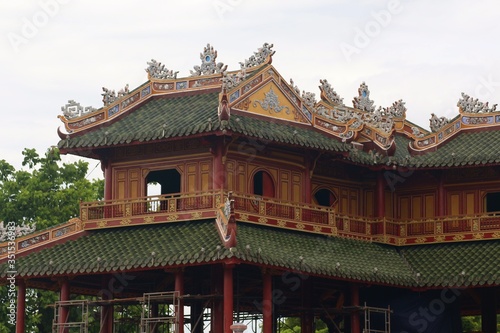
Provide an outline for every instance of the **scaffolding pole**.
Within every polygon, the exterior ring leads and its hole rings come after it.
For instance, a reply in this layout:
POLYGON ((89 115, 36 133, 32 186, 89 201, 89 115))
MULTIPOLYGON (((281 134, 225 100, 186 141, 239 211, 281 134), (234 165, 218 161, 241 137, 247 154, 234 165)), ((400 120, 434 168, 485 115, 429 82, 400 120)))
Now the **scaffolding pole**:
POLYGON ((172 292, 167 292, 145 293, 143 296, 142 307, 142 311, 140 323, 140 333, 153 333, 158 326, 162 324, 172 325, 173 329, 173 332, 178 332, 179 319, 177 310, 180 306, 179 299, 179 293, 176 291, 172 292), (161 304, 173 305, 172 313, 161 316, 161 315, 152 313, 153 305, 159 305, 161 304))
POLYGON ((88 310, 89 302, 86 300, 71 300, 67 301, 56 301, 54 309, 54 318, 52 328, 52 333, 66 332, 71 333, 75 332, 80 333, 88 333, 88 310), (68 308, 68 313, 73 308, 79 309, 80 314, 75 321, 68 321, 69 318, 60 318, 60 313, 59 309, 63 307, 68 308))

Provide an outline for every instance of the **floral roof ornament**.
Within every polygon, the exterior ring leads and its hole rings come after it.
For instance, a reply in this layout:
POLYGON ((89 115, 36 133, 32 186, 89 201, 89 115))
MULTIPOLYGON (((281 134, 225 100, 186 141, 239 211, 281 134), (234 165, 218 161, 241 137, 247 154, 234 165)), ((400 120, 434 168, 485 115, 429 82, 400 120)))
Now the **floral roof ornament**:
POLYGON ((495 104, 490 108, 487 101, 486 103, 481 102, 477 99, 475 99, 466 94, 462 92, 461 95, 462 96, 457 103, 460 110, 460 112, 467 113, 486 113, 495 112, 497 104, 495 104))
POLYGON ((296 85, 295 84, 293 79, 291 77, 290 80, 290 84, 294 91, 299 95, 300 95, 300 90, 298 86, 296 85))
POLYGON ((322 80, 320 79, 321 86, 319 86, 319 87, 321 91, 321 98, 330 102, 340 105, 344 106, 343 100, 335 91, 331 85, 326 79, 322 80))
POLYGON ((21 225, 17 225, 13 222, 8 222, 4 225, 4 221, 0 221, 0 243, 11 239, 12 238, 16 238, 27 235, 34 232, 36 229, 36 225, 31 226, 23 224, 21 225))
POLYGON ((396 101, 390 106, 386 108, 384 108, 384 112, 385 116, 393 117, 398 118, 404 118, 407 110, 405 106, 405 102, 400 99, 401 100, 396 101))
POLYGON ((148 74, 148 78, 151 79, 151 78, 158 79, 176 79, 178 71, 174 72, 174 71, 167 68, 162 64, 154 59, 151 59, 151 61, 147 62, 148 68, 144 69, 148 74))
POLYGON ((302 94, 302 98, 306 106, 313 108, 316 103, 316 101, 315 94, 310 92, 303 91, 302 94))
POLYGON ((420 129, 418 127, 414 126, 412 128, 411 126, 412 133, 415 137, 420 138, 424 137, 424 133, 422 133, 420 129))
POLYGON ((363 114, 364 123, 388 133, 392 131, 394 123, 393 116, 386 114, 387 108, 382 109, 380 106, 379 108, 370 113, 363 114))
POLYGON ((68 103, 64 106, 61 107, 61 111, 63 112, 63 116, 68 119, 71 119, 79 117, 95 111, 97 110, 91 106, 83 107, 78 103, 74 100, 68 100, 68 103))
POLYGON ((449 123, 449 119, 448 119, 444 117, 438 117, 433 113, 431 114, 430 123, 430 128, 432 132, 436 132, 440 130, 442 128, 449 123))
POLYGON ((202 62, 201 66, 194 66, 194 72, 192 69, 190 72, 192 77, 193 76, 210 75, 218 73, 223 73, 227 69, 227 65, 225 65, 221 62, 217 63, 216 64, 217 52, 209 43, 204 49, 203 53, 200 53, 200 58, 202 62))
POLYGON ((223 73, 222 82, 222 86, 223 90, 228 90, 233 88, 239 85, 246 77, 246 71, 247 70, 243 69, 242 70, 234 74, 228 74, 225 70, 223 73))
POLYGON ((241 69, 242 68, 248 68, 256 66, 258 66, 267 62, 270 63, 270 61, 272 56, 276 52, 270 49, 274 46, 272 45, 274 44, 264 43, 262 47, 257 50, 250 58, 245 60, 244 62, 240 62, 241 69))
POLYGON ((278 97, 274 91, 271 87, 269 92, 265 93, 265 97, 264 100, 258 100, 254 101, 253 106, 256 107, 258 103, 262 108, 263 109, 270 112, 273 111, 276 113, 280 113, 284 109, 287 114, 291 113, 288 106, 280 105, 278 97))
POLYGON ((117 95, 114 90, 111 90, 104 87, 102 87, 103 93, 101 94, 103 97, 103 101, 104 107, 113 103, 117 100, 129 94, 129 86, 127 83, 126 86, 122 89, 118 91, 117 95))
POLYGON ((358 109, 361 110, 370 112, 374 112, 375 110, 374 101, 369 99, 370 92, 367 85, 363 81, 358 90, 358 97, 354 97, 353 102, 353 106, 358 109))

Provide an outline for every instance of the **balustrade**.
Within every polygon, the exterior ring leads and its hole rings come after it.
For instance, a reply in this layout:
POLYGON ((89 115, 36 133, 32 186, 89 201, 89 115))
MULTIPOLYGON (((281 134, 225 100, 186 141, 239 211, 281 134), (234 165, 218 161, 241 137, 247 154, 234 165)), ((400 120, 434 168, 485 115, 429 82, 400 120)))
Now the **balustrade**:
MULTIPOLYGON (((495 213, 428 218, 413 220, 353 216, 336 213, 332 208, 286 201, 259 196, 236 193, 231 196, 234 200, 234 210, 240 221, 258 223, 304 231, 364 239, 365 240, 401 245, 419 243, 500 238, 500 213, 495 213)), ((194 193, 153 196, 134 199, 90 202, 82 202, 80 206, 80 219, 74 219, 65 224, 16 239, 16 252, 22 251, 48 243, 53 240, 67 237, 83 230, 154 222, 161 223, 216 218, 218 210, 223 208, 227 194, 219 191, 209 191, 194 193)), ((0 258, 6 257, 8 250, 8 242, 3 242, 0 246, 0 258)))

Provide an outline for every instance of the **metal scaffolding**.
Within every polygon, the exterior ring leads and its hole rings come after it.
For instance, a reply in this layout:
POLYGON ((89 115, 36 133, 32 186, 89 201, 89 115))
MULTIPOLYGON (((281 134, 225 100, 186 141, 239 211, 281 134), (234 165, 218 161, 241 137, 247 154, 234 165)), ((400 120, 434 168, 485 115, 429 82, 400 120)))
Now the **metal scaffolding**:
POLYGON ((391 333, 390 326, 391 328, 390 322, 390 318, 391 312, 390 307, 386 308, 382 308, 370 307, 365 304, 361 309, 364 310, 364 326, 363 333, 391 333), (383 327, 378 326, 374 327, 372 324, 372 317, 377 317, 375 318, 384 321, 383 327))
POLYGON ((54 312, 54 319, 52 327, 52 332, 57 333, 62 331, 70 333, 88 333, 88 324, 89 304, 88 300, 72 300, 68 301, 59 301, 55 303, 54 312), (69 321, 69 314, 72 309, 76 309, 76 315, 74 321, 69 321), (62 308, 67 308, 67 318, 60 318, 62 308))
POLYGON ((143 296, 142 307, 142 311, 140 323, 140 333, 150 333, 157 332, 161 325, 166 325, 174 330, 167 330, 169 331, 178 332, 179 319, 178 312, 180 304, 178 291, 168 292, 146 293, 143 296), (173 305, 173 309, 169 309, 164 315, 160 314, 158 310, 158 306, 163 304, 168 305, 173 305))

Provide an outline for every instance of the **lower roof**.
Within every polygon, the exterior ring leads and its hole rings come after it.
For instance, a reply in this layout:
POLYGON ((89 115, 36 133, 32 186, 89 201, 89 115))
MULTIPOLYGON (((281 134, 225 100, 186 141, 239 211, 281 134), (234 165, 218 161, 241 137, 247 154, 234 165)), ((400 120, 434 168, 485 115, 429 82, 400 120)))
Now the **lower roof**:
MULTIPOLYGON (((237 223, 237 235, 238 245, 232 249, 226 249, 222 244, 213 220, 206 220, 90 231, 88 235, 25 255, 16 259, 17 276, 27 278, 67 275, 82 275, 122 271, 146 270, 185 265, 196 265, 217 262, 230 258, 245 263, 277 268, 337 279, 414 288, 467 287, 500 284, 500 241, 490 241, 412 246, 402 248, 350 239, 323 236, 278 229, 246 223, 237 223)), ((0 276, 6 277, 8 270, 7 262, 0 265, 0 276)))

